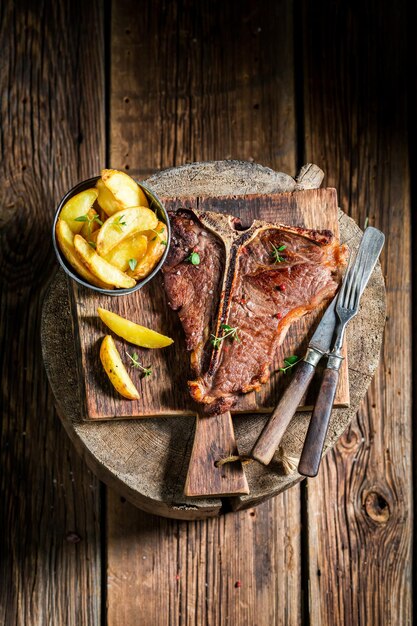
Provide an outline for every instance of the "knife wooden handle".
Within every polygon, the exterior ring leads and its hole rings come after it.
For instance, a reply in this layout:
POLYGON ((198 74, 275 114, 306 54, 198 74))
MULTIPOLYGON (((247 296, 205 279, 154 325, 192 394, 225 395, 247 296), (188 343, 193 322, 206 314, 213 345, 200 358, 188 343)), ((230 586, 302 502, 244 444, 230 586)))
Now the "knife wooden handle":
POLYGON ((320 464, 324 444, 328 429, 339 377, 339 370, 326 368, 324 373, 321 385, 309 426, 303 448, 298 468, 299 473, 305 476, 314 477, 317 475, 320 464))
POLYGON ((297 366, 290 383, 283 395, 279 403, 269 419, 251 452, 251 457, 265 465, 269 464, 275 452, 290 421, 297 409, 304 394, 310 383, 315 371, 315 367, 310 363, 303 361, 297 366))

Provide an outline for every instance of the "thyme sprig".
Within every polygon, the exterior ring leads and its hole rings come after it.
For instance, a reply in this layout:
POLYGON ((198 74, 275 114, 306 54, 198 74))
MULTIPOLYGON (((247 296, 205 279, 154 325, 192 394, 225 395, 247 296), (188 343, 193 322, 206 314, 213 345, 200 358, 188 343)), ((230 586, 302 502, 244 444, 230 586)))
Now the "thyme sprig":
POLYGON ((279 368, 278 372, 279 371, 285 373, 293 368, 301 359, 297 355, 294 355, 284 358, 284 367, 279 368))
POLYGON ((285 250, 287 246, 286 245, 282 245, 278 247, 271 243, 272 249, 271 253, 270 253, 274 260, 274 263, 280 263, 285 261, 287 259, 283 256, 279 253, 285 250))
POLYGON ((92 232, 91 228, 93 223, 98 223, 102 227, 103 223, 100 219, 98 214, 95 214, 91 217, 87 214, 79 216, 75 218, 74 217, 74 221, 80 222, 84 222, 88 223, 88 233, 90 236, 92 232))
POLYGON ((116 228, 121 232, 122 232, 122 227, 127 225, 128 224, 124 221, 122 221, 124 217, 124 215, 119 215, 112 223, 112 225, 116 228))
POLYGON ((193 251, 186 259, 189 263, 195 266, 197 266, 199 265, 201 261, 200 256, 198 253, 198 252, 193 251))
POLYGON ((241 340, 238 334, 238 327, 232 327, 226 324, 220 324, 220 328, 224 333, 220 336, 216 336, 212 333, 210 337, 211 344, 216 348, 220 347, 221 342, 228 338, 236 341, 240 344, 241 340))
POLYGON ((143 377, 147 377, 151 375, 152 373, 152 368, 151 366, 147 367, 145 367, 138 361, 139 357, 137 353, 135 352, 131 355, 126 350, 126 355, 128 356, 131 361, 131 366, 140 369, 143 377))

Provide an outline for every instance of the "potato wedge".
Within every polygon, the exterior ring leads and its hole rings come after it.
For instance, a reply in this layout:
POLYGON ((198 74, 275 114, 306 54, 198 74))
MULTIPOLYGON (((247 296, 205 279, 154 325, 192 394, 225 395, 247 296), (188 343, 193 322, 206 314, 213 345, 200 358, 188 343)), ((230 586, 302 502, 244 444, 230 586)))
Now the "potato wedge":
POLYGON ((103 212, 107 216, 111 216, 115 212, 119 211, 122 207, 117 203, 112 193, 107 188, 102 180, 103 179, 99 179, 96 185, 98 193, 98 197, 97 201, 103 212))
POLYGON ((97 252, 104 257, 109 253, 112 248, 119 244, 125 239, 136 233, 155 228, 158 223, 158 219, 154 212, 145 207, 133 207, 115 213, 105 221, 99 232, 97 239, 97 252))
POLYGON ((68 224, 73 233, 80 233, 85 223, 86 222, 74 221, 79 217, 86 215, 91 208, 98 196, 98 192, 96 188, 91 188, 75 195, 66 202, 59 215, 60 219, 65 220, 68 224))
POLYGON ((140 233, 136 233, 136 234, 126 239, 122 240, 122 242, 110 250, 110 251, 104 258, 110 263, 124 272, 128 270, 130 266, 129 261, 138 264, 146 253, 148 244, 148 240, 146 236, 140 233))
POLYGON ((139 399, 139 393, 131 379, 122 361, 113 339, 109 334, 103 340, 100 349, 100 359, 106 373, 115 389, 124 397, 131 400, 139 399))
POLYGON ((77 253, 74 246, 74 234, 65 220, 58 219, 56 226, 56 235, 58 244, 61 251, 74 270, 87 282, 104 289, 112 289, 113 285, 102 281, 89 271, 80 258, 77 253))
POLYGON ((129 276, 139 280, 147 276, 157 264, 166 249, 167 243, 167 227, 163 222, 159 221, 155 229, 146 233, 149 241, 146 253, 140 262, 139 261, 134 270, 129 269, 127 272, 129 276))
POLYGON ((153 349, 167 347, 173 343, 172 339, 148 328, 141 326, 122 317, 112 312, 102 308, 98 308, 98 314, 101 320, 117 335, 123 338, 127 341, 138 346, 153 349))
POLYGON ((123 288, 132 288, 137 283, 134 279, 128 276, 99 256, 81 235, 75 235, 74 240, 74 247, 83 262, 92 273, 99 279, 112 284, 116 287, 123 288))
POLYGON ((102 177, 97 183, 98 195, 98 201, 100 205, 109 216, 123 209, 140 206, 148 207, 148 202, 145 194, 135 181, 128 175, 124 172, 110 169, 105 169, 101 171, 102 177))
POLYGON ((83 222, 81 231, 78 233, 82 236, 88 241, 92 233, 96 231, 100 228, 100 223, 96 220, 100 219, 96 210, 92 208, 86 213, 87 221, 83 222))

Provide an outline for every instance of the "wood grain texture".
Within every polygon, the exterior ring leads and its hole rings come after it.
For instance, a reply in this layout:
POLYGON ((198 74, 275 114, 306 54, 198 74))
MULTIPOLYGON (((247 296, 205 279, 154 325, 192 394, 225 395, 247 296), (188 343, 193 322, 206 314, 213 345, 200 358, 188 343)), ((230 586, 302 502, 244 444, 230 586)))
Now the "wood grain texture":
POLYGON ((124 626, 131 623, 167 626, 174 624, 209 624, 215 626, 226 624, 243 624, 297 626, 301 623, 300 591, 300 544, 299 499, 294 497, 295 488, 257 508, 201 522, 179 522, 145 514, 115 494, 108 515, 108 623, 112 626, 124 626))
MULTIPOLYGON (((167 299, 162 285, 163 275, 160 274, 141 290, 120 298, 102 295, 71 282, 74 293, 72 308, 79 346, 81 390, 84 386, 86 419, 142 418, 148 416, 189 415, 191 420, 197 410, 187 390, 186 381, 194 379, 189 364, 189 355, 185 349, 184 334, 176 313, 167 306, 167 299), (155 375, 144 379, 129 366, 129 358, 125 353, 132 349, 126 342, 115 336, 115 342, 140 394, 140 399, 136 401, 124 400, 113 388, 100 364, 99 350, 106 327, 97 316, 97 307, 102 307, 147 327, 153 328, 174 339, 174 345, 162 350, 136 349, 142 362, 152 366, 155 375)), ((193 208, 203 211, 214 211, 239 217, 248 228, 256 218, 268 223, 279 223, 321 230, 330 230, 339 238, 337 196, 334 189, 320 189, 281 194, 257 194, 247 195, 162 198, 167 209, 174 210, 180 207, 193 208)), ((310 337, 322 315, 327 303, 292 324, 270 367, 271 377, 259 392, 241 395, 231 413, 270 412, 277 403, 287 385, 289 377, 279 372, 287 355, 304 355, 310 337)), ((349 393, 347 361, 343 362, 335 406, 349 406, 349 393)), ((300 405, 305 408, 313 405, 317 390, 318 374, 307 394, 302 394, 300 405)))
POLYGON ((367 3, 363 5, 339 2, 303 2, 304 65, 305 69, 304 98, 305 156, 318 162, 328 173, 327 183, 337 186, 341 205, 362 225, 367 215, 370 222, 387 234, 387 243, 382 256, 382 266, 386 277, 388 315, 380 367, 357 416, 338 444, 327 456, 316 479, 308 482, 309 563, 310 575, 310 621, 317 626, 340 624, 412 624, 411 545, 412 523, 411 430, 410 229, 410 212, 407 116, 407 13, 404 9, 391 13, 389 3, 367 3))
MULTIPOLYGON (((264 162, 277 171, 295 173, 295 125, 293 75, 292 5, 288 0, 263 3, 262 9, 251 2, 201 2, 196 12, 189 1, 180 4, 169 2, 146 2, 139 13, 126 1, 112 3, 112 38, 111 161, 114 166, 130 165, 130 171, 142 178, 157 170, 194 161, 230 158, 264 162), (151 37, 142 37, 144 22, 151 37), (126 112, 130 120, 130 127, 126 127, 126 112)), ((117 495, 110 493, 108 503, 108 536, 124 536, 133 524, 135 540, 127 553, 140 556, 133 562, 117 550, 117 542, 109 541, 108 568, 117 581, 127 569, 146 594, 148 602, 137 605, 137 592, 121 605, 120 599, 127 597, 110 584, 108 591, 108 617, 110 624, 123 624, 139 614, 145 624, 201 624, 248 623, 297 625, 301 618, 299 489, 295 489, 254 512, 196 524, 156 521, 161 530, 155 533, 154 520, 140 514, 129 520, 117 495), (161 581, 161 572, 171 571, 174 553, 178 555, 182 571, 180 580, 171 580, 162 611, 157 609, 166 580, 161 581), (144 562, 140 551, 142 534, 149 539, 149 552, 158 555, 158 566, 142 575, 144 562), (234 583, 242 579, 242 588, 235 588, 234 583), (285 570, 284 578, 277 573, 285 570)), ((232 165, 223 178, 224 192, 241 193, 246 190, 270 192, 284 189, 271 170, 248 169, 243 177, 241 167, 232 165)), ((205 182, 206 176, 198 167, 189 173, 196 195, 205 182)), ((177 188, 176 177, 167 176, 161 186, 177 188)), ((293 179, 287 177, 288 191, 293 190, 293 179)))
MULTIPOLYGON (((301 612, 300 571, 301 567, 299 492, 297 486, 259 507, 202 523, 183 523, 150 516, 119 500, 117 472, 102 471, 102 476, 115 487, 108 494, 108 624, 290 624, 411 624, 411 594, 410 329, 410 207, 406 94, 409 88, 407 36, 414 55, 415 23, 401 5, 393 10, 392 3, 293 2, 202 2, 200 10, 192 10, 189 1, 131 3, 125 0, 112 3, 112 112, 120 111, 111 135, 112 166, 128 166, 141 177, 160 168, 193 160, 225 158, 255 159, 281 171, 296 172, 293 41, 294 27, 297 52, 303 41, 304 59, 298 54, 297 78, 306 70, 305 90, 299 99, 299 135, 305 134, 305 153, 328 171, 328 184, 338 187, 341 205, 363 225, 365 216, 390 235, 382 265, 388 280, 389 315, 381 367, 355 422, 328 456, 318 478, 308 483, 309 543, 302 557, 309 567, 311 595, 301 612)), ((100 613, 98 482, 61 436, 39 357, 40 301, 54 266, 45 214, 68 187, 103 166, 103 103, 102 12, 97 3, 30 3, 19 0, 0 4, 1 151, 4 174, 0 179, 1 307, 3 392, 2 400, 0 621, 6 624, 98 624, 107 621, 100 613), (76 546, 63 538, 74 528, 83 539, 76 546)), ((46 306, 60 333, 48 337, 56 356, 71 339, 71 319, 60 317, 68 298, 65 277, 58 277, 46 306)), ((92 445, 89 425, 77 424, 77 398, 60 399, 63 425, 95 471, 101 472, 83 438, 92 445)), ((261 181, 265 192, 276 191, 276 172, 249 168, 242 177, 239 163, 230 163, 229 184, 241 194, 261 181)), ((74 355, 66 352, 56 360, 61 372, 52 381, 59 392, 77 381, 72 366, 74 355)), ((375 361, 350 371, 356 407, 370 380, 375 361)), ((263 501, 276 487, 273 474, 263 476, 256 501, 263 501)), ((258 429, 252 422, 245 434, 237 417, 237 432, 247 450, 258 429)), ((198 194, 206 179, 197 165, 186 170, 198 194)), ((121 471, 125 494, 133 498, 134 475, 121 471)), ((169 196, 179 184, 175 174, 159 182, 169 196)), ((136 428, 121 440, 127 458, 137 435, 136 428)), ((374 334, 360 351, 378 353, 378 338, 374 334)), ((219 513, 221 502, 204 503, 205 512, 219 513)), ((294 190, 294 179, 283 176, 279 185, 294 190)), ((170 439, 173 448, 190 433, 185 431, 170 439)), ((149 508, 155 507, 154 493, 142 495, 149 508)), ((112 424, 117 442, 120 425, 112 424)), ((351 335, 357 350, 361 339, 351 335)), ((339 435, 330 425, 330 438, 339 435)), ((342 231, 348 219, 341 217, 342 231)))
POLYGON ((142 2, 140 10, 129 0, 119 0, 112 5, 111 56, 111 121, 110 154, 112 165, 123 168, 142 179, 155 171, 191 162, 227 159, 243 159, 267 164, 274 170, 295 174, 295 122, 293 58, 293 15, 291 3, 286 0, 264 2, 261 7, 248 0, 226 2, 204 0, 197 5, 191 0, 172 2, 164 0, 142 2))
MULTIPOLYGON (((0 305, 2 392, 1 396, 0 509, 0 623, 7 625, 80 624, 99 625, 101 619, 100 498, 99 483, 73 448, 57 418, 42 362, 39 337, 42 305, 48 283, 57 268, 51 244, 50 226, 57 199, 81 177, 86 177, 97 170, 103 156, 103 19, 100 3, 56 2, 2 2, 0 12, 0 42, 2 58, 0 67, 1 115, 0 147, 2 167, 0 177, 0 305)), ((60 341, 68 340, 68 335, 61 336, 60 341)))

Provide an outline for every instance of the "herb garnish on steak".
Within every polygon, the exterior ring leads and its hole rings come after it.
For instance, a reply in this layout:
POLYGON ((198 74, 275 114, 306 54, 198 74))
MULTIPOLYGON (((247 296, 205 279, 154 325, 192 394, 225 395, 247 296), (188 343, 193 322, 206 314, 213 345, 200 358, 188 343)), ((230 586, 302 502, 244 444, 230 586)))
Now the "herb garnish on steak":
POLYGON ((221 413, 231 408, 240 394, 259 389, 269 378, 269 368, 277 348, 292 323, 334 295, 340 281, 340 271, 345 262, 346 252, 330 231, 316 231, 281 225, 265 224, 256 220, 247 231, 236 230, 237 222, 235 218, 214 213, 185 210, 170 214, 172 237, 170 251, 163 269, 165 286, 170 306, 177 311, 185 331, 187 348, 191 353, 191 362, 196 378, 188 383, 192 398, 205 405, 205 413, 221 413), (200 263, 194 266, 189 260, 192 253, 198 253, 200 263), (225 328, 233 329, 226 338, 225 328))

